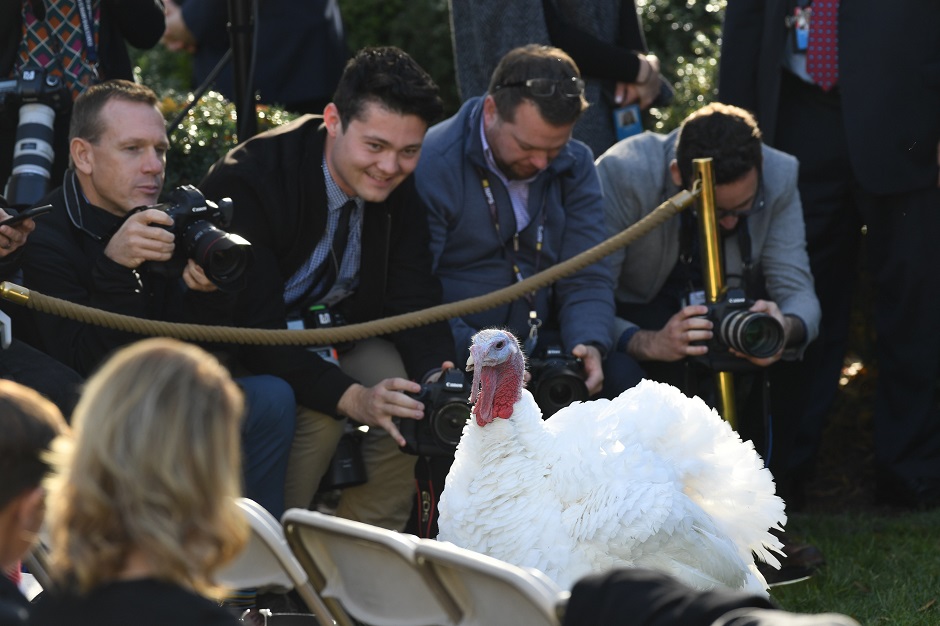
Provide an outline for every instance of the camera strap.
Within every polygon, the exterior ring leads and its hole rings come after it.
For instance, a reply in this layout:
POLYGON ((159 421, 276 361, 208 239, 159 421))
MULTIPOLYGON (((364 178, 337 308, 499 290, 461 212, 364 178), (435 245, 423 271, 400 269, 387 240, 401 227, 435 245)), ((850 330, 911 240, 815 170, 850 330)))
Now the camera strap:
MULTIPOLYGON (((697 217, 690 213, 681 213, 680 218, 679 249, 679 262, 684 269, 683 283, 688 283, 685 289, 692 290, 701 288, 701 277, 702 271, 700 259, 701 255, 697 244, 698 240, 698 228, 697 217)), ((752 241, 749 230, 748 215, 739 215, 737 226, 734 231, 738 245, 740 257, 742 262, 742 288, 749 294, 757 286, 753 284, 753 264, 752 241)), ((721 237, 721 245, 725 244, 725 238, 721 237)))
POLYGON ((63 180, 63 194, 66 213, 70 221, 74 227, 94 240, 98 242, 103 242, 110 239, 116 230, 111 232, 107 236, 103 236, 90 230, 85 226, 82 209, 84 202, 84 194, 79 192, 79 188, 74 170, 70 169, 66 171, 63 180))
POLYGON ((20 66, 37 65, 55 75, 61 75, 74 100, 85 88, 98 81, 98 28, 100 21, 100 0, 23 0, 22 5, 22 17, 23 29, 19 50, 20 66))
MULTIPOLYGON (((510 244, 503 239, 499 222, 497 208, 491 184, 485 170, 478 166, 476 168, 497 238, 503 248, 507 258, 511 264, 514 277, 517 282, 522 282, 524 278, 515 254, 520 250, 520 239, 518 230, 514 233, 510 244)), ((524 343, 524 349, 529 355, 537 342, 538 330, 542 323, 538 316, 535 303, 535 292, 528 292, 525 297, 530 309, 528 323, 530 328, 528 337, 524 343)), ((541 212, 541 218, 537 228, 533 274, 538 273, 545 236, 546 218, 547 211, 543 205, 541 212)))

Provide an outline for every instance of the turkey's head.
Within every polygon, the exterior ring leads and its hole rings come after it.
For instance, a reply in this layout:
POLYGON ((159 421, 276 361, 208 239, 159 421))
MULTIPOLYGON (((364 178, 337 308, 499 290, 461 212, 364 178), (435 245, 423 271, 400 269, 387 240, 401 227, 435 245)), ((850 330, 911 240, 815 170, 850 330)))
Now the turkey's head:
POLYGON ((470 401, 473 405, 473 411, 478 425, 483 426, 497 418, 509 419, 513 412, 513 406, 520 397, 524 379, 525 361, 521 347, 513 334, 507 331, 498 329, 484 329, 473 336, 466 370, 473 371, 473 380, 470 401))

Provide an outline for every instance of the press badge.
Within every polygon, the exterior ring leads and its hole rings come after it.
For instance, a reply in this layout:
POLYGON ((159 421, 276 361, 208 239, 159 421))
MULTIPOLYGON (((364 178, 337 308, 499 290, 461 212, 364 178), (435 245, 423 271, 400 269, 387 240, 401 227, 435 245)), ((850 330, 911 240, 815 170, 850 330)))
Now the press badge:
POLYGON ((618 141, 633 135, 640 134, 643 130, 640 106, 634 103, 614 109, 612 113, 618 141))
POLYGON ((799 52, 806 52, 808 48, 809 31, 812 12, 812 7, 795 7, 793 16, 788 20, 793 32, 794 42, 794 49, 799 52))

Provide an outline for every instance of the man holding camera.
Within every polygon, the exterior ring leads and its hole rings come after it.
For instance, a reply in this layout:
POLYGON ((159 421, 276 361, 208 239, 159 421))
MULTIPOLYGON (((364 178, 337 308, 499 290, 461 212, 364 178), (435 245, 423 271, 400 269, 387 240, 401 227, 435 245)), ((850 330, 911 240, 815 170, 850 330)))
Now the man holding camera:
MULTIPOLYGON (((440 303, 440 285, 431 273, 427 221, 416 195, 411 174, 417 164, 427 128, 443 111, 436 84, 414 60, 395 47, 361 49, 347 64, 332 100, 321 116, 306 116, 244 142, 215 164, 200 185, 210 199, 230 196, 234 201, 233 231, 251 240, 254 257, 247 288, 239 294, 234 313, 238 324, 268 329, 334 323, 339 316, 349 325, 421 310, 440 303)), ((298 400, 298 423, 290 458, 287 487, 287 506, 310 507, 343 432, 346 420, 370 427, 360 444, 368 482, 343 489, 337 515, 397 530, 403 529, 411 510, 415 457, 398 449, 405 444, 395 420, 423 418, 426 407, 411 395, 422 390, 417 381, 443 366, 453 367, 453 341, 446 323, 442 322, 358 341, 352 347, 339 347, 338 365, 301 346, 253 349, 252 363, 291 382, 298 400)))
MULTIPOLYGON (((768 332, 782 329, 782 340, 770 354, 757 350, 747 353, 747 342, 728 347, 710 309, 694 297, 703 289, 704 264, 699 245, 697 214, 688 209, 633 244, 611 255, 616 275, 617 324, 612 338, 617 348, 642 366, 644 376, 669 383, 709 400, 711 386, 704 384, 713 371, 743 371, 751 373, 735 377, 738 390, 749 397, 739 411, 741 437, 753 439, 781 485, 788 451, 798 426, 802 390, 793 363, 816 336, 821 315, 807 256, 801 207, 796 185, 797 165, 795 158, 761 144, 761 134, 751 113, 715 102, 689 115, 678 129, 667 135, 647 132, 621 141, 598 158, 597 167, 603 189, 608 233, 615 234, 639 221, 682 188, 691 189, 694 178, 693 159, 711 157, 715 180, 715 195, 725 286, 744 291, 749 311, 768 315, 776 321, 761 327, 768 332), (761 432, 772 414, 773 452, 762 444, 761 432), (766 405, 764 378, 754 374, 765 372, 770 380, 770 406, 766 405), (716 360, 719 350, 725 358, 716 360)), ((724 305, 725 314, 734 312, 734 303, 724 305)))
MULTIPOLYGON (((572 257, 605 240, 601 193, 591 151, 585 144, 570 138, 573 126, 588 105, 584 97, 584 83, 573 60, 559 48, 531 45, 507 52, 493 73, 486 96, 469 99, 455 116, 430 129, 416 176, 419 193, 428 208, 435 271, 442 281, 445 301, 456 301, 496 291, 572 257)), ((552 285, 509 304, 450 321, 458 352, 467 353, 472 335, 484 327, 505 326, 522 338, 529 337, 526 347, 529 356, 538 359, 546 348, 560 348, 559 356, 581 358, 588 395, 616 396, 623 389, 615 372, 622 355, 605 359, 612 345, 609 330, 613 322, 612 276, 605 262, 593 264, 552 285)))
MULTIPOLYGON (((182 240, 164 206, 154 207, 162 190, 168 141, 156 95, 148 88, 122 79, 90 86, 75 102, 70 127, 70 152, 72 167, 66 172, 64 184, 42 200, 54 207, 33 232, 23 263, 26 285, 46 295, 108 311, 145 319, 210 324, 226 323, 232 295, 220 291, 195 261, 188 259, 181 275, 161 272, 161 265, 171 260, 182 240)), ((293 394, 287 384, 273 376, 243 376, 237 380, 245 392, 248 410, 243 429, 246 493, 278 516, 283 509, 283 489, 289 444, 294 426, 293 394)), ((84 375, 88 375, 115 349, 141 336, 46 314, 36 314, 36 324, 46 352, 84 375)), ((250 373, 236 361, 227 362, 237 375, 250 373)))

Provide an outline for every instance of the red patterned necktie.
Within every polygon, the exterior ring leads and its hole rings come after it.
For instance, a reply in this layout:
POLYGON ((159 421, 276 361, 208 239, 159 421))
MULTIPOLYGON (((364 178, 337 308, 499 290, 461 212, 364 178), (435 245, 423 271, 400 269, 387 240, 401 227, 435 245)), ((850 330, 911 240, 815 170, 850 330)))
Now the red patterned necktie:
POLYGON ((33 0, 23 0, 23 33, 19 51, 21 65, 32 64, 48 70, 50 74, 60 76, 72 93, 73 99, 97 80, 96 53, 98 45, 98 25, 100 21, 100 0, 37 0, 45 4, 45 19, 40 19, 33 13, 33 0), (90 47, 83 27, 82 10, 86 11, 84 22, 93 30, 90 47))
POLYGON ((839 0, 813 0, 806 62, 806 70, 811 79, 825 91, 829 91, 838 81, 838 18, 839 0))

